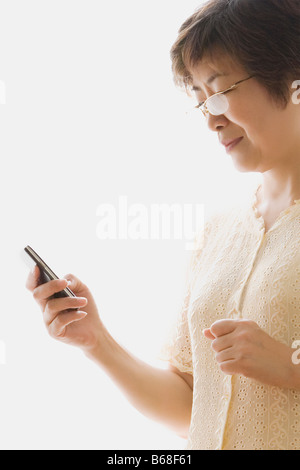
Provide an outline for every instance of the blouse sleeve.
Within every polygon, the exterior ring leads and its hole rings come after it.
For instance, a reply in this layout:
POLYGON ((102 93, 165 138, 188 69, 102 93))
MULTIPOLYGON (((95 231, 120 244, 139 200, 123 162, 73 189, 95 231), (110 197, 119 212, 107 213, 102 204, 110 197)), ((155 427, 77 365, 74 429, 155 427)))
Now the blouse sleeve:
POLYGON ((195 244, 195 248, 192 252, 187 267, 183 301, 175 322, 171 328, 163 345, 159 351, 157 358, 162 361, 167 361, 182 372, 186 373, 193 374, 192 348, 188 320, 188 313, 190 302, 192 284, 195 274, 197 265, 202 252, 200 240, 197 237, 195 244))

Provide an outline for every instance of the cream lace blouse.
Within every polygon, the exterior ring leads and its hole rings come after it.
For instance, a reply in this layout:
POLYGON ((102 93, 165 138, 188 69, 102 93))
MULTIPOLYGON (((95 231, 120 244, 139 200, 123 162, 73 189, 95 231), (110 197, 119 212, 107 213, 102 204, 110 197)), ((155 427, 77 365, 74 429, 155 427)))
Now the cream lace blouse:
POLYGON ((211 342, 204 337, 202 331, 218 319, 227 318, 246 318, 254 321, 273 338, 292 347, 293 342, 300 339, 300 200, 280 214, 274 225, 265 233, 264 221, 256 209, 256 191, 247 204, 210 217, 200 238, 197 250, 193 251, 183 306, 169 337, 158 355, 159 359, 168 361, 183 372, 194 374, 194 389, 191 425, 186 449, 300 450, 300 391, 269 386, 240 375, 229 376, 220 371, 211 348, 211 342))

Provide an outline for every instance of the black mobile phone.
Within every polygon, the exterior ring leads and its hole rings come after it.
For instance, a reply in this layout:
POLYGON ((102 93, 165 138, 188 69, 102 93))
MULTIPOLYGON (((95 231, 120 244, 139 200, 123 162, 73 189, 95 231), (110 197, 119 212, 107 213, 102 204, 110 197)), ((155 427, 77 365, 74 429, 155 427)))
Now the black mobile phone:
MULTIPOLYGON (((43 260, 29 245, 24 248, 25 253, 29 256, 31 261, 39 267, 40 273, 39 284, 44 284, 52 280, 58 280, 59 278, 50 268, 43 260)), ((54 298, 69 297, 77 297, 68 287, 62 291, 53 295, 54 298)))

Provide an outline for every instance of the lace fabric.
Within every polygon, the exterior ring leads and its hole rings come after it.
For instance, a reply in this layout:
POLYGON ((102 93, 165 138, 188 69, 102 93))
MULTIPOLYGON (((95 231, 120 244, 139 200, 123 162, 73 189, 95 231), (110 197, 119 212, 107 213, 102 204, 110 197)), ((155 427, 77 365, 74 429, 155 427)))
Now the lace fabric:
POLYGON ((282 213, 266 234, 263 222, 256 209, 257 188, 254 199, 245 207, 237 207, 222 214, 216 214, 207 221, 198 247, 192 254, 187 279, 184 300, 173 328, 158 357, 162 360, 168 361, 183 372, 194 374, 194 392, 191 424, 188 438, 187 449, 300 450, 300 391, 268 386, 240 375, 228 376, 221 372, 215 360, 210 341, 205 338, 202 331, 217 320, 224 318, 247 318, 254 321, 273 338, 292 347, 293 342, 300 339, 300 200, 282 213))

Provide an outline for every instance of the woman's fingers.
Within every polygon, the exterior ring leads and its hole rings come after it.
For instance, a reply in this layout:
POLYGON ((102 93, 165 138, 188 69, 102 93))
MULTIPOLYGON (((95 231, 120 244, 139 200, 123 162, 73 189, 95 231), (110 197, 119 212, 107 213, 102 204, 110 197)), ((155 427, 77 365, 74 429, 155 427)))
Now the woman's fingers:
POLYGON ((38 286, 38 282, 40 274, 40 271, 37 265, 35 265, 33 269, 30 272, 27 279, 26 286, 27 289, 32 292, 38 286))
POLYGON ((215 336, 211 333, 210 328, 207 328, 203 330, 203 332, 204 336, 208 339, 213 340, 215 339, 215 336))
POLYGON ((43 319, 49 335, 56 339, 75 346, 85 349, 95 345, 97 343, 99 330, 103 330, 103 325, 99 317, 98 310, 94 300, 87 286, 80 281, 77 277, 71 274, 67 275, 67 278, 54 280, 41 284, 42 279, 40 279, 41 270, 36 266, 28 276, 26 286, 30 290, 43 313, 43 319), (64 290, 68 286, 75 295, 74 297, 64 296, 54 296, 64 290))
POLYGON ((56 280, 50 281, 44 284, 40 285, 33 290, 33 295, 36 300, 42 301, 47 299, 51 297, 55 294, 64 290, 68 285, 68 281, 64 279, 58 279, 60 280, 56 280))
POLYGON ((48 299, 54 295, 62 291, 67 287, 69 283, 66 279, 53 280, 43 284, 39 284, 40 280, 40 270, 38 266, 35 266, 28 276, 26 284, 27 289, 32 292, 34 298, 44 312, 48 299))
POLYGON ((218 363, 222 363, 231 360, 235 360, 236 356, 234 348, 230 347, 217 353, 215 357, 218 363))
POLYGON ((87 305, 87 299, 83 297, 67 297, 63 298, 57 298, 48 300, 44 313, 44 321, 48 327, 54 320, 58 314, 62 313, 67 316, 67 313, 63 311, 72 309, 74 310, 78 309, 87 305))
POLYGON ((62 339, 65 334, 67 326, 86 317, 87 313, 82 311, 76 311, 72 311, 62 312, 58 313, 52 322, 48 326, 48 331, 50 335, 55 339, 62 339))
POLYGON ((231 347, 234 343, 234 334, 230 333, 232 334, 225 335, 217 338, 212 341, 211 346, 213 350, 217 353, 218 353, 231 347))

